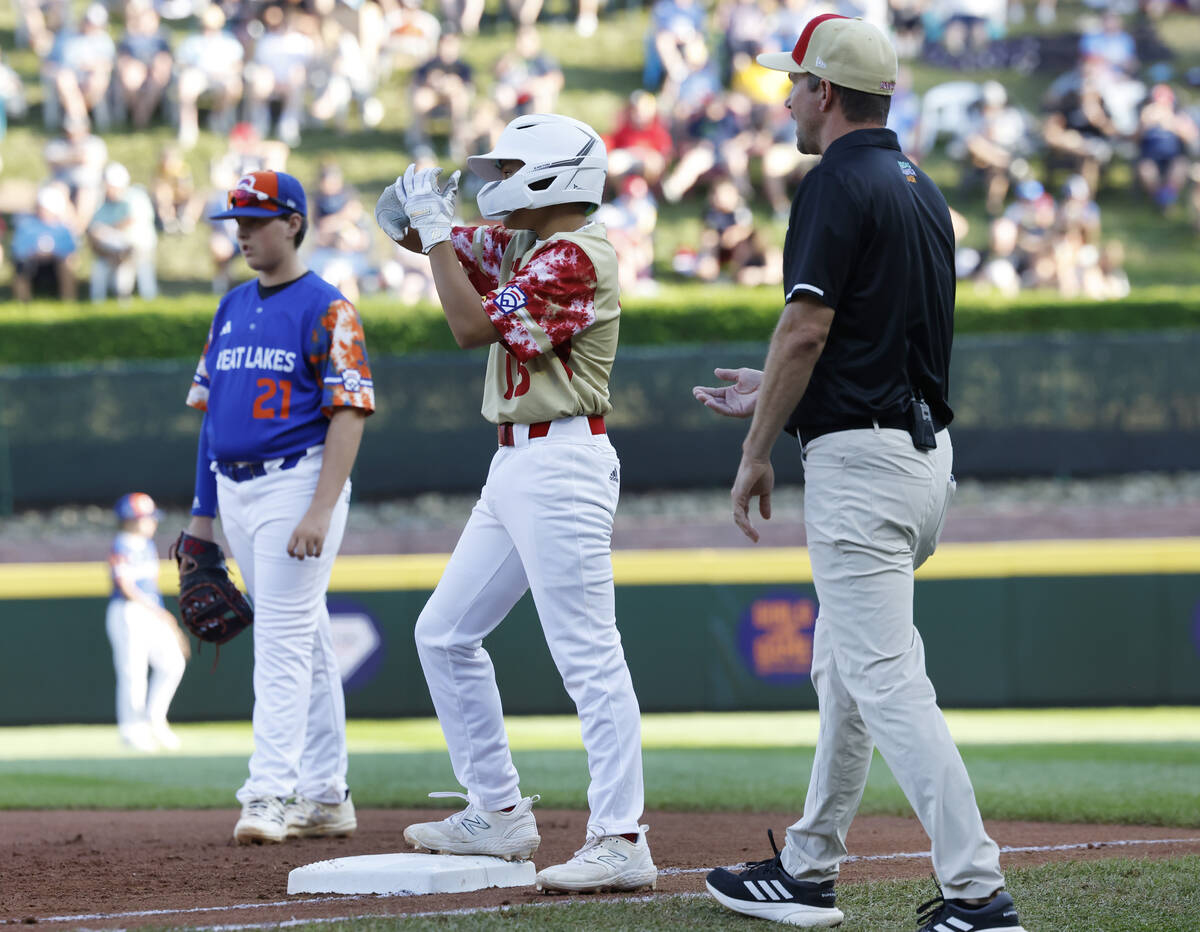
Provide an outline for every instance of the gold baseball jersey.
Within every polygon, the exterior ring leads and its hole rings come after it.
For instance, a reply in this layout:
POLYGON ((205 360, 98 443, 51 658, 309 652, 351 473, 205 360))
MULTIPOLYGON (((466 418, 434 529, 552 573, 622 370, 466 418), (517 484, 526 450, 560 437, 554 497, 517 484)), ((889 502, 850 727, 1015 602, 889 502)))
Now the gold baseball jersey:
POLYGON ((591 222, 576 232, 557 234, 539 242, 532 231, 513 231, 500 226, 453 227, 451 242, 474 288, 482 296, 484 310, 500 334, 500 341, 490 347, 482 407, 482 416, 494 423, 534 423, 581 415, 605 415, 611 411, 608 386, 618 340, 619 300, 617 257, 602 224, 591 222))

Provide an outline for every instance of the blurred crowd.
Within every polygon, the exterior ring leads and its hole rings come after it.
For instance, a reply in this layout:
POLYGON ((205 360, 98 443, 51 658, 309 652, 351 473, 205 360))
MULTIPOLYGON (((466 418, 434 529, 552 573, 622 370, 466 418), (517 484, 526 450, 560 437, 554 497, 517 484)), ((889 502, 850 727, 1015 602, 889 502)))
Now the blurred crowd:
MULTIPOLYGON (((640 86, 603 131, 610 154, 610 196, 599 212, 619 253, 623 290, 635 294, 654 290, 656 267, 690 279, 757 284, 778 283, 782 269, 771 223, 784 224, 794 187, 815 160, 796 151, 786 75, 757 66, 757 53, 790 49, 807 20, 826 11, 860 15, 890 31, 900 52, 962 73, 917 95, 904 66, 888 120, 907 152, 918 160, 940 149, 961 171, 946 193, 956 203, 984 203, 987 246, 958 250, 959 276, 1008 295, 1030 286, 1102 299, 1127 292, 1121 244, 1103 232, 1097 194, 1120 185, 1132 186, 1150 209, 1200 225, 1200 116, 1186 101, 1200 74, 1174 74, 1155 35, 1158 17, 1183 5, 1171 0, 1085 0, 1085 15, 1063 23, 1054 0, 652 0, 640 86), (972 80, 972 70, 1057 73, 1036 113, 1014 104, 1002 82, 972 80), (686 199, 699 221, 698 235, 661 256, 655 234, 659 212, 686 199), (1038 22, 1038 31, 1011 28, 1027 20, 1038 22)), ((237 250, 231 223, 205 220, 240 173, 260 167, 286 169, 289 156, 312 128, 398 128, 377 93, 384 84, 403 88, 408 104, 403 134, 405 155, 422 163, 453 162, 490 148, 505 122, 522 113, 554 110, 565 82, 562 66, 542 45, 541 22, 558 15, 587 37, 614 6, 606 0, 576 0, 563 10, 543 8, 543 0, 507 0, 491 13, 474 0, 131 0, 78 7, 65 0, 17 0, 17 44, 34 50, 40 63, 45 175, 28 209, 12 217, 8 245, 18 299, 39 292, 75 298, 75 269, 82 249, 90 255, 89 297, 155 295, 157 239, 207 230, 213 291, 227 288, 237 250), (109 159, 105 135, 154 125, 173 127, 152 177, 133 182, 125 166, 109 159), (463 55, 463 46, 482 31, 512 37, 483 83, 463 55), (193 178, 189 157, 203 126, 229 142, 202 178, 193 178)), ((433 297, 428 262, 378 239, 370 213, 376 192, 356 192, 337 163, 325 162, 307 183, 313 204, 306 258, 312 268, 351 295, 385 289, 407 303, 433 297)), ((0 125, 35 118, 19 75, 0 60, 0 125)), ((977 241, 964 214, 955 212, 961 236, 977 241)), ((467 176, 461 205, 470 213, 475 191, 467 176)))

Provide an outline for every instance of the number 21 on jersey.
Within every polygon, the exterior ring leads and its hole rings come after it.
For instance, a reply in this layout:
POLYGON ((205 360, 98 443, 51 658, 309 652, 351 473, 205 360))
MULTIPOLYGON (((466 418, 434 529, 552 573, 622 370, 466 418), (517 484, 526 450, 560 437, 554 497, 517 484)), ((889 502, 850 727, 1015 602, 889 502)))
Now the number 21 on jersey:
POLYGON ((291 392, 292 386, 290 381, 285 379, 264 378, 257 379, 257 386, 260 392, 255 399, 253 406, 253 418, 258 419, 287 419, 290 415, 291 392))

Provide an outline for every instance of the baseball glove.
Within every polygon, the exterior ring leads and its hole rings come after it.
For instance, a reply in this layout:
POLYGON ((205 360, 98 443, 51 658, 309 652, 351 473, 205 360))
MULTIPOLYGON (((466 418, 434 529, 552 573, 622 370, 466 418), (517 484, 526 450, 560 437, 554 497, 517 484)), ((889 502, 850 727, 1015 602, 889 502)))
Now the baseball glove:
POLYGON ((223 550, 215 543, 181 532, 168 553, 177 561, 179 572, 179 601, 181 618, 188 630, 199 639, 219 645, 229 641, 253 622, 253 611, 249 603, 230 578, 227 570, 223 550))

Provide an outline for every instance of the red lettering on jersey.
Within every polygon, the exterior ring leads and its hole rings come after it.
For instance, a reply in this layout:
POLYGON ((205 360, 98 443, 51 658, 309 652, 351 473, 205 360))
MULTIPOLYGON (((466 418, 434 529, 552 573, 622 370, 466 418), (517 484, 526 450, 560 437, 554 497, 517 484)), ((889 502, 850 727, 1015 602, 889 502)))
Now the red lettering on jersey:
POLYGON ((257 387, 262 390, 253 403, 252 412, 254 419, 275 419, 278 411, 278 419, 286 419, 290 418, 291 384, 288 380, 276 380, 269 378, 259 378, 256 383, 257 387), (273 405, 268 407, 266 403, 275 397, 278 392, 280 396, 280 404, 278 409, 273 405))
POLYGON ((506 390, 503 397, 508 400, 525 395, 529 391, 530 383, 530 374, 526 366, 510 355, 505 354, 506 366, 505 370, 506 380, 506 390), (517 373, 514 379, 514 367, 517 373))

